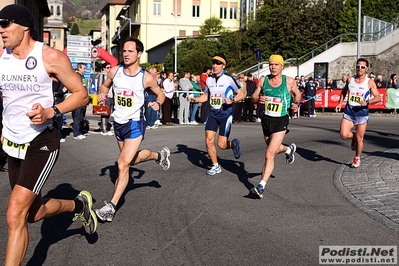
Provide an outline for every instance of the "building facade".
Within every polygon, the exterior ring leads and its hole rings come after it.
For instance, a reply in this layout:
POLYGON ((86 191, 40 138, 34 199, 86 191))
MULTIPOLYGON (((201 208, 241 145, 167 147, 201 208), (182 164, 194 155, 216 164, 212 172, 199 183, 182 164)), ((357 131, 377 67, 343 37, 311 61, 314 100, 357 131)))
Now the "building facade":
MULTIPOLYGON (((125 4, 127 8, 122 10, 115 18, 120 21, 120 26, 112 37, 112 44, 118 49, 117 54, 117 58, 121 59, 121 46, 125 38, 130 35, 136 37, 142 41, 144 45, 145 51, 140 59, 140 63, 144 63, 149 61, 149 57, 147 51, 152 50, 160 44, 172 39, 180 39, 183 37, 199 35, 200 28, 207 19, 214 17, 221 19, 224 30, 236 31, 240 29, 241 13, 241 9, 240 0, 172 0, 149 0, 145 1, 139 0, 127 0, 125 4)), ((160 59, 156 63, 164 63, 160 59)), ((116 56, 115 51, 115 47, 112 55, 116 56)))

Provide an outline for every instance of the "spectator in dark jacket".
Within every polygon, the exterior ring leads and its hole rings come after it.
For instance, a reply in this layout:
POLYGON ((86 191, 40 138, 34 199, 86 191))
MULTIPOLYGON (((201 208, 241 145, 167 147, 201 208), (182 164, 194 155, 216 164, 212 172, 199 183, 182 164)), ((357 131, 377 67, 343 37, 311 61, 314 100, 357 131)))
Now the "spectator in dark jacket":
POLYGON ((255 82, 251 73, 250 72, 247 76, 246 84, 247 92, 246 98, 244 99, 243 118, 244 121, 255 122, 256 120, 253 115, 254 109, 254 105, 251 100, 251 97, 255 91, 257 86, 255 82))
POLYGON ((309 77, 309 80, 307 84, 305 89, 307 105, 308 109, 308 116, 311 117, 316 117, 315 110, 315 99, 317 86, 312 77, 309 77))

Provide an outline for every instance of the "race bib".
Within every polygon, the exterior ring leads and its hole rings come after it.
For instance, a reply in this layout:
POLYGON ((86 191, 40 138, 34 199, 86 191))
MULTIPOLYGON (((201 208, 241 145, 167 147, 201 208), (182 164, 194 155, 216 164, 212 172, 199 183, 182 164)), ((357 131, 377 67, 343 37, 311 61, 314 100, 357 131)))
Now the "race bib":
POLYGON ((2 145, 4 152, 6 152, 9 156, 20 159, 25 159, 28 147, 30 144, 31 143, 20 144, 16 144, 5 138, 4 137, 2 145))
POLYGON ((281 98, 273 97, 266 97, 265 104, 265 111, 264 113, 269 116, 276 117, 281 117, 282 113, 282 109, 283 103, 281 98))
POLYGON ((222 94, 211 94, 210 103, 211 106, 215 108, 220 108, 222 105, 222 94))
POLYGON ((353 106, 359 106, 361 101, 364 100, 364 95, 361 93, 351 93, 349 96, 349 104, 353 106))
POLYGON ((124 91, 116 96, 115 103, 119 106, 126 108, 133 108, 134 106, 134 92, 128 92, 124 91))

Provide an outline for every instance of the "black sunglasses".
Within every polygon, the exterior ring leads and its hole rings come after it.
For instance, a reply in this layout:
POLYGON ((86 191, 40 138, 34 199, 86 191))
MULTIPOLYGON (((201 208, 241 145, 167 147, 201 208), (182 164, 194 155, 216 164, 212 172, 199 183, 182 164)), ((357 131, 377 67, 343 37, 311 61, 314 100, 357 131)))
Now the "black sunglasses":
POLYGON ((220 61, 218 60, 212 60, 212 64, 220 65, 224 64, 220 61))
POLYGON ((364 65, 356 65, 356 68, 365 69, 368 67, 364 65))
POLYGON ((6 28, 10 26, 10 24, 14 23, 16 21, 12 20, 4 19, 5 20, 0 20, 0 27, 2 28, 6 28))

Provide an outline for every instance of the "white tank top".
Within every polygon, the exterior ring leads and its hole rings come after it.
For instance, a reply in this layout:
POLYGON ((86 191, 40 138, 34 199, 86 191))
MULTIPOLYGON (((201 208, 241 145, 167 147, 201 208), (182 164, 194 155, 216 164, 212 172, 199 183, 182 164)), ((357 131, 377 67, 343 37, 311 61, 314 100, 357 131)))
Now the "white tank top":
POLYGON ((114 97, 115 105, 115 109, 112 115, 114 117, 114 121, 120 124, 127 123, 129 120, 138 121, 143 118, 144 106, 144 78, 145 70, 141 69, 136 75, 132 76, 128 75, 124 73, 124 66, 122 65, 118 67, 118 68, 114 76, 113 81, 114 97))
POLYGON ((361 106, 360 101, 363 100, 367 92, 369 92, 368 81, 369 83, 369 78, 367 78, 361 83, 356 83, 355 81, 355 77, 357 76, 353 76, 348 86, 349 91, 348 100, 348 104, 352 106, 361 106))
POLYGON ((25 59, 18 59, 13 56, 10 49, 6 49, 0 58, 0 87, 3 97, 3 136, 14 143, 21 144, 30 142, 50 125, 53 123, 51 119, 43 124, 39 125, 34 125, 30 120, 26 113, 31 111, 33 104, 38 103, 45 108, 52 106, 54 102, 52 84, 52 80, 48 75, 45 69, 43 61, 43 43, 36 42, 34 48, 25 59))

